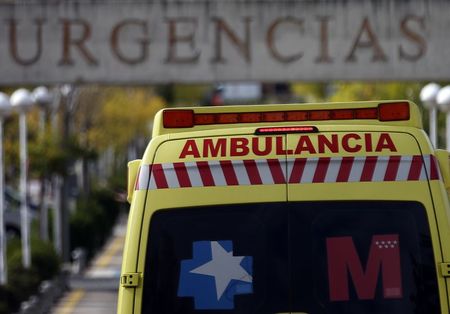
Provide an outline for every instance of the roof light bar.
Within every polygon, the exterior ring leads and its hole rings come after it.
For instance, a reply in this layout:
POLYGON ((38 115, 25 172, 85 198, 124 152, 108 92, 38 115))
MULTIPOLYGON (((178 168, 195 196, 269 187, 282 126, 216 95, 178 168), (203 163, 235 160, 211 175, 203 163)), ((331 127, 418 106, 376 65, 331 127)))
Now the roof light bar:
POLYGON ((319 121, 336 120, 348 120, 367 119, 383 121, 401 121, 410 119, 410 108, 408 102, 379 103, 378 107, 360 108, 352 108, 321 110, 306 110, 262 112, 245 112, 223 113, 195 113, 194 110, 184 109, 167 110, 163 111, 163 124, 165 128, 189 128, 204 125, 250 123, 285 122, 319 121))

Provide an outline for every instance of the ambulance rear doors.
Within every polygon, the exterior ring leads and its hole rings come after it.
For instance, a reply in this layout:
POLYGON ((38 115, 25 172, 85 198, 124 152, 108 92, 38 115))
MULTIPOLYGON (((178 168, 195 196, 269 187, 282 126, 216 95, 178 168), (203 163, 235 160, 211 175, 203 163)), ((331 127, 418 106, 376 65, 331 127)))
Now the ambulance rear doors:
POLYGON ((429 313, 440 313, 441 309, 447 309, 446 295, 438 292, 438 286, 446 285, 441 278, 438 282, 435 265, 442 258, 429 182, 440 178, 435 160, 420 138, 394 128, 364 128, 322 125, 318 128, 305 128, 294 134, 273 134, 271 129, 255 135, 254 130, 231 135, 213 134, 191 138, 172 136, 171 140, 159 143, 151 169, 144 220, 150 222, 148 230, 144 225, 143 234, 148 234, 148 244, 139 255, 147 257, 138 267, 143 271, 145 284, 137 308, 142 307, 144 313, 429 313))

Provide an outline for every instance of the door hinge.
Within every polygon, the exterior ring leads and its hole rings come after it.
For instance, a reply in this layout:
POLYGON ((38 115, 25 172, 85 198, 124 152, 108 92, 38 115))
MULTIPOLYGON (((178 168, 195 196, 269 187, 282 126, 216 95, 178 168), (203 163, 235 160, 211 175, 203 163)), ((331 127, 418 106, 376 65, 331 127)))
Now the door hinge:
POLYGON ((447 263, 441 263, 440 266, 440 271, 442 276, 445 277, 450 277, 450 263, 446 262, 447 263))
POLYGON ((120 283, 122 287, 137 287, 139 284, 140 274, 138 273, 125 273, 121 275, 120 279, 120 283))

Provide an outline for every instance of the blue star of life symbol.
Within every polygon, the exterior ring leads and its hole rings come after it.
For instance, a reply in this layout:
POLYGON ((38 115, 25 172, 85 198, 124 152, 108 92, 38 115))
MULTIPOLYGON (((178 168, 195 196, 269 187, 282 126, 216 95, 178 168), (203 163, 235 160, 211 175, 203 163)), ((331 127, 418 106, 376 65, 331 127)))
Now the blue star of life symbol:
POLYGON ((253 292, 252 277, 253 257, 249 256, 233 256, 233 245, 232 241, 227 240, 225 241, 197 241, 193 242, 193 259, 183 260, 181 262, 178 292, 178 297, 193 297, 195 309, 200 310, 230 309, 234 309, 234 296, 241 294, 250 294, 253 292))

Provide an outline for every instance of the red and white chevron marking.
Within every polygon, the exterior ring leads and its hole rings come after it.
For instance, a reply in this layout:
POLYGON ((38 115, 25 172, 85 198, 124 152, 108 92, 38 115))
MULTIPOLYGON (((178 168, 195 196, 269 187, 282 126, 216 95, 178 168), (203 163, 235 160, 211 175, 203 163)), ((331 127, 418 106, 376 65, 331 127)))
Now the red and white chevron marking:
POLYGON ((234 160, 187 162, 182 162, 146 165, 141 166, 135 188, 137 190, 176 188, 201 187, 251 185, 296 184, 319 183, 363 182, 401 181, 436 180, 441 178, 436 160, 433 155, 415 155, 413 156, 380 156, 358 157, 325 157, 278 159, 234 160))

